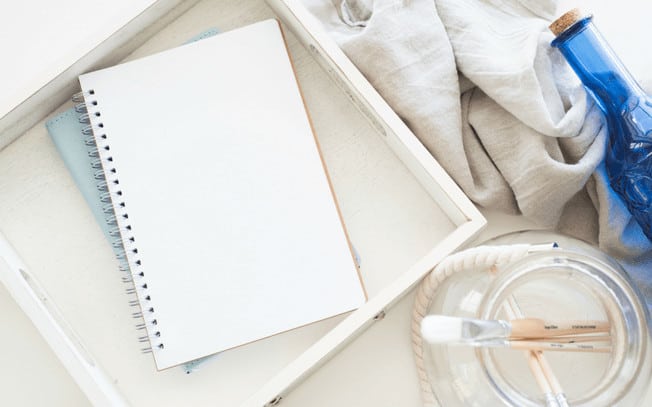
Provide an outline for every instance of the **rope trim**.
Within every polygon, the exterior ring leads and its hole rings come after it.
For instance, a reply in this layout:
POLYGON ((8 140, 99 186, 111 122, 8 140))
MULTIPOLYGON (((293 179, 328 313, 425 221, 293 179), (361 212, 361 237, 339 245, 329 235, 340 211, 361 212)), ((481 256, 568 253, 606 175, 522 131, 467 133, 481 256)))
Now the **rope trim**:
POLYGON ((481 246, 468 249, 449 256, 440 262, 424 279, 418 288, 412 313, 411 332, 412 346, 421 392, 424 407, 441 407, 432 389, 425 365, 423 346, 420 327, 423 320, 441 283, 450 276, 461 271, 471 269, 489 271, 493 271, 505 265, 509 264, 526 256, 531 246, 527 244, 519 244, 515 245, 491 246, 481 246))

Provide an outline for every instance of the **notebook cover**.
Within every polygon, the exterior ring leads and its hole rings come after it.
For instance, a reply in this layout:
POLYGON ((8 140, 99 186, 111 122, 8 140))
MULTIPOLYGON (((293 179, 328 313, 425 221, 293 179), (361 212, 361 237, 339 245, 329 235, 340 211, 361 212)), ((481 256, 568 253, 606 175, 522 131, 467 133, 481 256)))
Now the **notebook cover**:
MULTIPOLYGON (((74 108, 70 108, 54 117, 46 122, 46 128, 61 157, 92 212, 108 241, 113 244, 115 238, 109 235, 109 229, 100 199, 100 194, 97 188, 97 181, 94 176, 94 171, 91 165, 91 159, 88 154, 88 148, 85 144, 81 132, 84 125, 79 122, 80 113, 76 112, 74 108)), ((214 36, 219 33, 217 29, 211 28, 188 40, 185 44, 190 43, 214 36)))
POLYGON ((202 41, 80 77, 95 137, 140 302, 158 369, 162 369, 355 309, 365 301, 365 295, 295 77, 278 21, 269 20, 202 41))
MULTIPOLYGON (((109 228, 100 198, 100 193, 97 188, 97 181, 94 176, 94 171, 91 166, 91 159, 88 154, 88 149, 81 134, 83 125, 79 121, 80 113, 76 112, 73 107, 53 117, 46 122, 46 128, 62 159, 105 236, 116 252, 122 250, 113 245, 116 239, 109 234, 109 228)), ((211 28, 188 40, 185 44, 191 43, 202 39, 211 37, 220 33, 217 29, 211 28)), ((195 371, 199 365, 209 358, 202 358, 184 364, 184 370, 188 373, 195 371)))

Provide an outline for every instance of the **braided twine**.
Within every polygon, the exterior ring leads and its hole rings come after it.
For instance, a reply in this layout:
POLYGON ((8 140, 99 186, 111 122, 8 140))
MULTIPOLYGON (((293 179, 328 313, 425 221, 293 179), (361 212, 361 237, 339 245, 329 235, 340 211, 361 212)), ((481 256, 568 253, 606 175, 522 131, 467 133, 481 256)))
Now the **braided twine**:
POLYGON ((450 276, 464 270, 475 270, 490 271, 515 261, 526 256, 531 246, 526 244, 491 246, 482 246, 468 249, 449 256, 440 262, 424 279, 418 288, 412 314, 411 333, 413 350, 424 407, 441 407, 432 389, 425 366, 422 337, 420 327, 423 320, 441 283, 450 276))

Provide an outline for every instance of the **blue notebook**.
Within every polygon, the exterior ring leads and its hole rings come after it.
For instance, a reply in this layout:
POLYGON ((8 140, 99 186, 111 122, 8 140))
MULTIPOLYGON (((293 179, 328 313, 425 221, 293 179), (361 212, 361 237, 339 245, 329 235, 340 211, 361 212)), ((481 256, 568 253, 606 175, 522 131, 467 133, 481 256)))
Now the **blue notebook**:
MULTIPOLYGON (((109 217, 107 205, 101 201, 101 193, 97 187, 98 180, 95 173, 101 169, 100 164, 95 162, 88 154, 89 147, 85 144, 81 129, 86 125, 80 123, 79 119, 82 113, 77 112, 75 108, 71 108, 46 122, 48 132, 81 193, 89 206, 97 222, 117 255, 121 249, 119 236, 114 236, 110 233, 112 226, 109 217)), ((217 29, 208 29, 186 43, 198 41, 219 34, 217 29)), ((207 357, 186 363, 183 367, 187 373, 191 373, 199 364, 211 357, 207 357)))

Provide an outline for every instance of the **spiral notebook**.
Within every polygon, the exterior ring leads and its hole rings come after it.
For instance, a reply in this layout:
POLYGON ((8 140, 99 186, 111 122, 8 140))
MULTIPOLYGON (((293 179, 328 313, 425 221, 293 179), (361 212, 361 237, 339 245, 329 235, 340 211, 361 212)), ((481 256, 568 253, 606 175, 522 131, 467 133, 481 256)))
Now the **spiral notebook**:
POLYGON ((366 297, 294 73, 278 21, 268 20, 131 62, 79 76, 88 125, 83 129, 100 169, 96 175, 105 200, 111 203, 104 209, 115 221, 122 246, 125 268, 130 273, 147 337, 158 369, 164 369, 349 311, 361 306, 366 297))

